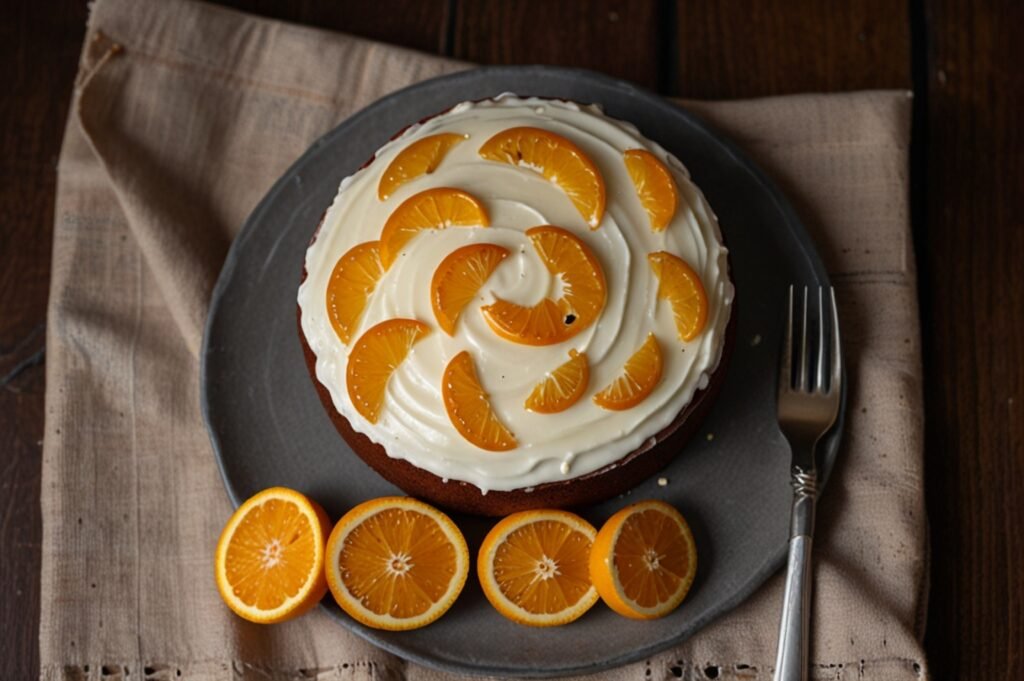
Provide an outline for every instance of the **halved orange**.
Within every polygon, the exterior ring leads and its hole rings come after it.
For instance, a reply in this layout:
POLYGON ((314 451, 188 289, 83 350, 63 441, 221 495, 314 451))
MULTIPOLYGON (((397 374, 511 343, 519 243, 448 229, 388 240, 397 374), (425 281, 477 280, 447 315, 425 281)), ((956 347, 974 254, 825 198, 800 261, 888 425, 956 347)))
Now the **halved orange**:
POLYGON ((389 268, 407 242, 424 230, 452 227, 489 227, 489 217, 484 207, 475 197, 459 189, 441 187, 426 190, 413 195, 398 206, 389 217, 381 233, 381 259, 385 269, 389 268))
POLYGON ((648 215, 652 231, 658 232, 663 231, 671 221, 675 214, 678 202, 678 194, 675 183, 669 170, 653 153, 642 149, 632 149, 624 152, 624 161, 641 203, 648 215))
POLYGON ((535 386, 525 403, 525 408, 538 413, 557 413, 569 408, 578 401, 586 390, 589 380, 589 367, 586 354, 571 348, 569 352, 570 359, 549 373, 546 378, 535 386))
POLYGON ((428 136, 414 142, 401 151, 391 162, 381 176, 378 186, 378 196, 380 200, 385 200, 399 187, 409 181, 424 174, 433 173, 452 147, 468 138, 468 135, 449 133, 441 133, 428 136))
POLYGON ((281 487, 275 487, 262 491, 245 501, 232 515, 223 530, 216 548, 215 567, 217 588, 224 602, 239 616, 252 622, 269 623, 285 621, 308 611, 320 601, 328 589, 323 570, 326 538, 330 525, 327 515, 318 504, 297 491, 281 487))
POLYGON ((523 306, 497 297, 494 303, 481 308, 487 322, 498 335, 513 342, 530 345, 549 345, 565 341, 589 327, 599 316, 606 302, 607 292, 603 271, 596 257, 583 241, 567 230, 554 226, 547 225, 530 228, 526 232, 539 256, 551 274, 561 278, 562 296, 556 301, 546 298, 532 306, 523 306))
POLYGON ((491 407, 488 395, 481 385, 471 355, 466 351, 462 351, 451 360, 445 370, 442 381, 442 396, 448 416, 453 425, 464 438, 479 448, 491 451, 505 451, 517 447, 516 438, 499 419, 491 407))
POLYGON ((449 517, 434 507, 412 498, 395 496, 378 498, 359 504, 343 516, 334 528, 327 543, 325 563, 327 582, 336 601, 343 610, 362 624, 379 629, 398 631, 423 627, 441 617, 451 606, 461 592, 469 572, 469 553, 463 535, 449 517))
POLYGON ((599 531, 590 555, 590 574, 597 591, 608 606, 620 614, 633 619, 654 619, 671 613, 683 601, 691 586, 697 569, 697 551, 691 531, 684 517, 672 506, 662 501, 650 500, 631 505, 614 514, 599 531))
POLYGON ((561 135, 537 127, 517 127, 504 130, 494 135, 481 146, 478 154, 485 159, 529 167, 539 172, 547 179, 563 190, 592 230, 600 225, 605 210, 606 194, 604 181, 596 165, 579 147, 561 135))
POLYGON ((482 243, 468 245, 457 249, 444 258, 435 271, 431 283, 431 302, 436 319, 443 330, 449 335, 453 335, 455 327, 463 309, 477 294, 479 290, 494 270, 509 254, 508 249, 494 244, 482 243))
POLYGON ((387 384, 392 374, 404 360, 414 344, 431 331, 427 325, 417 320, 397 318, 384 321, 370 328, 356 342, 349 356, 346 373, 347 391, 355 409, 371 423, 376 423, 383 405, 387 384))
POLYGON ((485 596, 502 615, 518 623, 538 627, 556 626, 574 621, 591 608, 598 599, 598 593, 591 583, 589 575, 589 558, 596 531, 586 520, 568 512, 556 510, 533 510, 513 514, 500 521, 486 536, 478 553, 477 572, 485 596))
POLYGON ((658 297, 669 301, 673 311, 679 339, 683 341, 690 341, 697 337, 706 326, 708 314, 708 303, 706 293, 699 276, 687 263, 677 256, 663 251, 648 254, 650 267, 659 281, 658 297))
POLYGON ((653 333, 649 333, 644 343, 626 362, 622 372, 606 387, 593 397, 594 402, 605 409, 620 411, 629 409, 640 403, 654 390, 661 378, 662 372, 662 356, 657 340, 653 333))
POLYGON ((380 257, 380 241, 372 241, 356 245, 339 258, 333 270, 327 287, 326 300, 328 316, 337 335, 343 343, 348 344, 363 312, 367 301, 384 272, 380 257))

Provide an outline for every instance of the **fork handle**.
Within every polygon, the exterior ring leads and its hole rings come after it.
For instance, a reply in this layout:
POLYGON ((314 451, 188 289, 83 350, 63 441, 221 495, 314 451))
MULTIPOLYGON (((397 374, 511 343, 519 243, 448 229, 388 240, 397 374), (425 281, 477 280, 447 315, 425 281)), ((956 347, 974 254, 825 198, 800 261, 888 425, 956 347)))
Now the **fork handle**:
POLYGON ((811 596, 811 555, 816 497, 816 471, 806 471, 794 466, 792 477, 794 492, 791 515, 791 526, 783 607, 781 616, 774 681, 805 681, 808 677, 809 621, 811 596))

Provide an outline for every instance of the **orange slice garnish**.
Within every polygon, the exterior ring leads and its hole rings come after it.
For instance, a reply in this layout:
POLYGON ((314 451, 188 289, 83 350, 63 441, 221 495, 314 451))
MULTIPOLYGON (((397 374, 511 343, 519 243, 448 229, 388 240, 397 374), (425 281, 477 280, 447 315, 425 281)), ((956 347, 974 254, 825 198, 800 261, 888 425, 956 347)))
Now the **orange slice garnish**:
POLYGON ((498 335, 513 342, 530 345, 548 345, 565 341, 589 327, 599 316, 606 302, 606 284, 603 272, 595 256, 581 240, 569 231, 555 226, 538 226, 525 231, 542 261, 551 274, 561 278, 563 296, 556 301, 546 298, 532 306, 523 306, 497 297, 495 302, 481 308, 487 322, 498 335))
POLYGON ((435 271, 431 283, 431 302, 436 319, 443 330, 450 335, 454 334, 455 327, 463 309, 477 294, 479 290, 494 270, 509 253, 508 249, 494 244, 481 243, 468 245, 457 249, 444 258, 435 271))
POLYGON ((330 525, 327 515, 320 506, 299 492, 276 486, 260 492, 243 503, 231 517, 222 532, 216 548, 215 567, 217 588, 224 602, 238 615, 252 622, 269 623, 285 621, 308 611, 320 601, 327 589, 323 568, 326 538, 330 525))
POLYGON ((486 536, 479 551, 477 565, 478 576, 485 596, 502 615, 518 623, 539 627, 556 626, 576 620, 592 607, 599 597, 589 578, 589 556, 596 533, 594 527, 580 517, 568 512, 555 510, 533 510, 513 514, 500 521, 486 536))
POLYGON ((438 166, 452 147, 468 138, 468 136, 454 133, 441 133, 422 138, 411 144, 400 152, 391 162, 382 175, 378 185, 378 196, 380 200, 385 200, 399 187, 409 181, 424 174, 432 173, 438 166))
POLYGON ((339 258, 333 270, 327 287, 326 300, 328 317, 341 342, 348 344, 363 312, 367 301, 384 272, 380 257, 379 241, 373 241, 356 245, 339 258))
POLYGON ((652 500, 631 505, 614 514, 599 531, 590 556, 590 574, 595 587, 606 604, 621 615, 635 619, 654 619, 666 615, 679 606, 692 585, 697 566, 697 551, 691 531, 684 517, 672 506, 662 501, 652 500))
POLYGON ((472 358, 467 351, 462 351, 451 360, 445 370, 442 381, 442 396, 448 416, 455 428, 469 442, 480 448, 491 451, 504 451, 517 447, 516 438, 497 417, 489 402, 489 397, 479 382, 472 358))
POLYGON ((356 410, 371 423, 376 423, 383 405, 387 384, 392 374, 404 360, 414 344, 431 331, 427 325, 416 320, 399 318, 384 321, 370 328, 356 342, 349 356, 346 373, 348 394, 356 410))
POLYGON ((413 195, 398 206, 387 220, 381 234, 381 259, 385 269, 389 268, 407 242, 424 230, 452 227, 489 227, 489 217, 482 204, 471 195, 458 189, 442 187, 426 190, 413 195))
POLYGON ((663 231, 675 215, 678 202, 678 194, 675 183, 668 168, 651 152, 641 149, 632 149, 624 152, 624 161, 637 193, 638 197, 650 220, 651 229, 656 232, 663 231))
POLYGON ((362 503, 345 514, 334 528, 327 543, 325 566, 328 585, 336 601, 343 610, 362 624, 379 629, 398 631, 423 627, 436 620, 448 610, 461 592, 469 572, 469 553, 463 535, 447 515, 433 507, 409 497, 384 497, 362 503))
POLYGON ((669 301, 673 311, 679 339, 683 341, 693 340, 702 332, 706 325, 708 313, 708 303, 706 293, 699 276, 687 263, 677 256, 663 251, 648 254, 650 267, 659 281, 658 297, 669 301))
POLYGON ((586 354, 573 349, 569 351, 570 359, 548 374, 546 378, 535 386, 525 403, 525 408, 538 413, 557 413, 569 408, 578 401, 586 390, 589 380, 589 367, 586 354))
POLYGON ((548 180, 555 184, 567 195, 589 226, 594 230, 600 225, 605 209, 606 193, 604 181, 597 167, 583 151, 569 140, 555 133, 535 127, 517 127, 504 130, 494 135, 481 146, 478 154, 485 159, 517 165, 522 165, 538 171, 548 180))
POLYGON ((605 409, 620 411, 629 409, 643 401, 654 389, 660 380, 662 373, 662 356, 657 340, 653 334, 649 333, 644 343, 626 362, 620 375, 593 397, 594 402, 605 409))

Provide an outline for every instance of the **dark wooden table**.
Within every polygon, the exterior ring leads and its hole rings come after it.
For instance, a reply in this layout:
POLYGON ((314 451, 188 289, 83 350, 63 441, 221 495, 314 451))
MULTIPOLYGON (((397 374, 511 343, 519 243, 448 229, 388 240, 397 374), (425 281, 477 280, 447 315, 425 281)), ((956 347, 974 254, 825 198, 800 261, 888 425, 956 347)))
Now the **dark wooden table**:
MULTIPOLYGON (((481 63, 547 63, 586 67, 638 82, 663 94, 696 98, 738 98, 798 92, 911 87, 915 93, 912 165, 912 211, 919 270, 925 371, 927 495, 932 547, 931 599, 926 645, 932 671, 938 679, 1024 679, 1024 131, 1024 3, 1013 0, 863 0, 846 2, 799 0, 519 0, 342 0, 228 0, 225 4, 272 17, 329 28, 481 63)), ((6 86, 0 90, 0 487, 0 678, 35 679, 38 675, 41 442, 44 418, 45 332, 56 163, 86 20, 85 0, 20 0, 5 5, 0 25, 0 57, 6 86)))

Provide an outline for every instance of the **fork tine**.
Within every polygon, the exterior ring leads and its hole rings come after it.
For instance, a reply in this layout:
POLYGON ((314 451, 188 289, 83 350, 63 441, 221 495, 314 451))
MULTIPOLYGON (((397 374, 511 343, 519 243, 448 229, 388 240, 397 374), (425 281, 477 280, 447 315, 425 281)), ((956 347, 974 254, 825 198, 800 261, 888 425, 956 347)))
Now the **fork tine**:
POLYGON ((797 389, 804 392, 808 391, 808 380, 809 376, 808 365, 807 340, 807 306, 808 290, 806 285, 803 290, 802 320, 801 329, 800 352, 798 370, 797 389))
POLYGON ((814 391, 825 393, 825 383, 826 321, 823 309, 823 287, 818 287, 818 341, 816 377, 814 391))
POLYGON ((794 287, 790 284, 788 294, 788 311, 781 354, 780 375, 778 383, 778 388, 780 393, 789 390, 792 386, 792 351, 793 319, 794 287))
POLYGON ((834 391, 840 388, 842 379, 842 365, 839 322, 838 321, 838 314, 834 287, 830 287, 831 307, 832 343, 831 356, 831 372, 830 391, 834 391))

